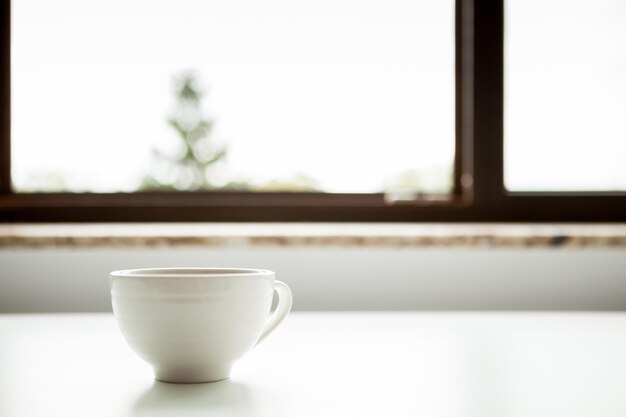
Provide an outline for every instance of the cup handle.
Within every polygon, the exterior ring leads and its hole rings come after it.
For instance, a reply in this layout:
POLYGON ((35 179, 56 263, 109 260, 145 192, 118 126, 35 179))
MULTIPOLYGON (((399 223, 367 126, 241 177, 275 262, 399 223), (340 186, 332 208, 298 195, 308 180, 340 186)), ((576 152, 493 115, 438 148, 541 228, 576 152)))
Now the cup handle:
POLYGON ((291 290, 286 284, 281 281, 276 280, 274 283, 274 290, 278 295, 278 303, 276 308, 266 323, 260 336, 255 346, 265 339, 284 319, 287 316, 291 309, 293 300, 291 290))

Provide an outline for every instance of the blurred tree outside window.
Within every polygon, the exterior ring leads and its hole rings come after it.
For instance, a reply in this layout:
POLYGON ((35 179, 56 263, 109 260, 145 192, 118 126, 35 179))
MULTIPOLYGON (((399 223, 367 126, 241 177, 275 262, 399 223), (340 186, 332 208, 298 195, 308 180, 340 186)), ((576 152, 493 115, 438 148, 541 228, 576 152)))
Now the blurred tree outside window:
POLYGON ((15 192, 92 192, 209 191, 371 193, 400 190, 444 193, 451 192, 454 142, 454 1, 377 0, 365 3, 352 0, 284 0, 209 2, 182 0, 176 3, 147 0, 85 2, 78 0, 14 0, 11 4, 12 181, 15 192))

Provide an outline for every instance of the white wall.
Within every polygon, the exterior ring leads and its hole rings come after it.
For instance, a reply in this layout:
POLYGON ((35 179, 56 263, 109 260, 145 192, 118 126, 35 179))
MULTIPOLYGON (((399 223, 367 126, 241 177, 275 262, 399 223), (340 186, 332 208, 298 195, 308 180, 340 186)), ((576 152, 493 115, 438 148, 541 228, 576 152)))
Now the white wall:
POLYGON ((171 266, 230 266, 275 269, 279 278, 291 286, 295 296, 294 310, 484 310, 503 309, 522 310, 531 309, 554 310, 626 310, 626 252, 622 249, 568 249, 418 248, 363 248, 309 247, 201 248, 188 248, 0 249, 0 312, 110 311, 107 272, 116 269, 171 266))

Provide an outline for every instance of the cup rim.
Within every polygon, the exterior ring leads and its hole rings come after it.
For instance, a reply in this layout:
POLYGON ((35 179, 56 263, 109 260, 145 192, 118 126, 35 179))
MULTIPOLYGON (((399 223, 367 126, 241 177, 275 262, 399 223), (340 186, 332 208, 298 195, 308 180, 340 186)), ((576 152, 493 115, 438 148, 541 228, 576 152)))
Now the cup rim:
POLYGON ((123 278, 134 278, 138 277, 145 278, 204 278, 227 277, 270 277, 274 276, 274 272, 269 270, 246 268, 218 267, 169 267, 165 268, 141 268, 121 270, 114 271, 110 273, 110 277, 123 278))

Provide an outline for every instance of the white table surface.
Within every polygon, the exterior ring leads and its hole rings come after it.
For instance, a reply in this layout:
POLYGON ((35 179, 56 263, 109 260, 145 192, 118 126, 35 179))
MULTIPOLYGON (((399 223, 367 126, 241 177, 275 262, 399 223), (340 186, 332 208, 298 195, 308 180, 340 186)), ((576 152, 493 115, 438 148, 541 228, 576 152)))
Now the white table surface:
POLYGON ((43 315, 0 315, 0 417, 69 416, 292 416, 473 416, 577 417, 626 416, 626 314, 552 313, 293 313, 275 333, 236 364, 230 380, 209 384, 181 385, 153 382, 151 371, 125 344, 111 314, 43 315))

